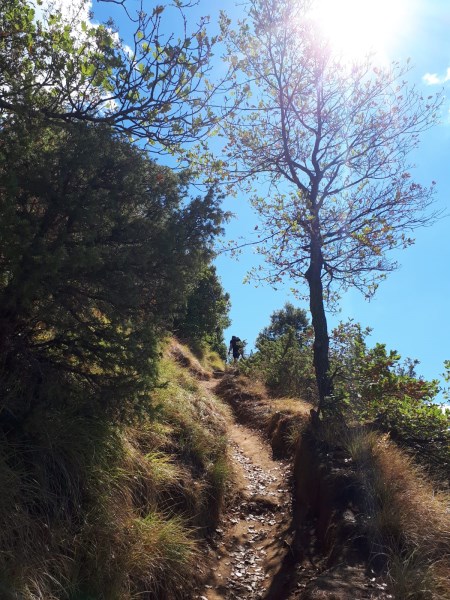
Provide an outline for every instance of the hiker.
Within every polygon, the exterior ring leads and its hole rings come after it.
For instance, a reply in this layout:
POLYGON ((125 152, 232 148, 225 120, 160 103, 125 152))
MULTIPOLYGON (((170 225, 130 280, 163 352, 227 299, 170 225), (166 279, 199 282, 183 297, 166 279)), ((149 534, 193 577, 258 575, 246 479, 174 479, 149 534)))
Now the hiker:
POLYGON ((240 356, 243 356, 243 344, 239 337, 235 336, 232 336, 229 346, 228 354, 229 356, 232 351, 233 354, 234 362, 237 362, 240 356))

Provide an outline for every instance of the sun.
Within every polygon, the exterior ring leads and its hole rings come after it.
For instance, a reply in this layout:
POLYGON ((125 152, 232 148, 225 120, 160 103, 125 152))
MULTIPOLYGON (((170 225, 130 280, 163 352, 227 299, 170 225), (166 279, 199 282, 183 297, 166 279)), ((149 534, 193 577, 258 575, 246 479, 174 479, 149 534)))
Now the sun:
POLYGON ((315 0, 312 15, 317 22, 320 28, 335 50, 348 60, 355 60, 368 53, 372 53, 382 60, 386 60, 390 47, 401 30, 406 10, 405 4, 407 0, 315 0))

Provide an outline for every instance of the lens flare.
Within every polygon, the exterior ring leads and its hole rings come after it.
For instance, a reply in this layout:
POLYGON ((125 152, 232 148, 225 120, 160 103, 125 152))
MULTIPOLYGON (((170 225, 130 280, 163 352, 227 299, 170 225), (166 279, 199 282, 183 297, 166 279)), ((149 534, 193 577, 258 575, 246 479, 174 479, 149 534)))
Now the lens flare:
POLYGON ((312 11, 312 16, 317 22, 324 35, 328 39, 335 50, 343 55, 347 60, 354 60, 368 53, 372 53, 381 59, 387 59, 389 48, 401 28, 406 15, 405 0, 378 0, 374 1, 362 0, 317 0, 312 11))

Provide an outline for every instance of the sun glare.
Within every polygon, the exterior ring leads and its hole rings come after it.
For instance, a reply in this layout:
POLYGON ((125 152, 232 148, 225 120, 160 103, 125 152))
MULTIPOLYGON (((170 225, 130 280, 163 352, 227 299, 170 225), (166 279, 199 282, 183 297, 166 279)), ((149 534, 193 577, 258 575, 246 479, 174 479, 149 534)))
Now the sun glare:
POLYGON ((390 46, 401 28, 405 10, 404 0, 317 0, 314 4, 313 17, 317 21, 325 36, 329 39, 332 46, 348 60, 356 59, 367 53, 372 52, 381 60, 386 60, 390 46))

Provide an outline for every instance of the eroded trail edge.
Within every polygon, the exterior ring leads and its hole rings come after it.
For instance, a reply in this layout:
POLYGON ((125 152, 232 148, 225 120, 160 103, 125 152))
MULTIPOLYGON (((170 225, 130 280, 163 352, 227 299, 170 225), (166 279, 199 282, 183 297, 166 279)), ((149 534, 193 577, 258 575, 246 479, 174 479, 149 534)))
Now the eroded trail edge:
POLYGON ((238 500, 227 512, 216 532, 215 544, 211 551, 211 572, 206 589, 199 597, 208 600, 235 599, 282 598, 286 582, 285 565, 293 560, 291 546, 293 537, 292 522, 291 465, 289 461, 273 460, 269 446, 258 433, 242 425, 234 423, 229 425, 230 454, 236 469, 238 500))

